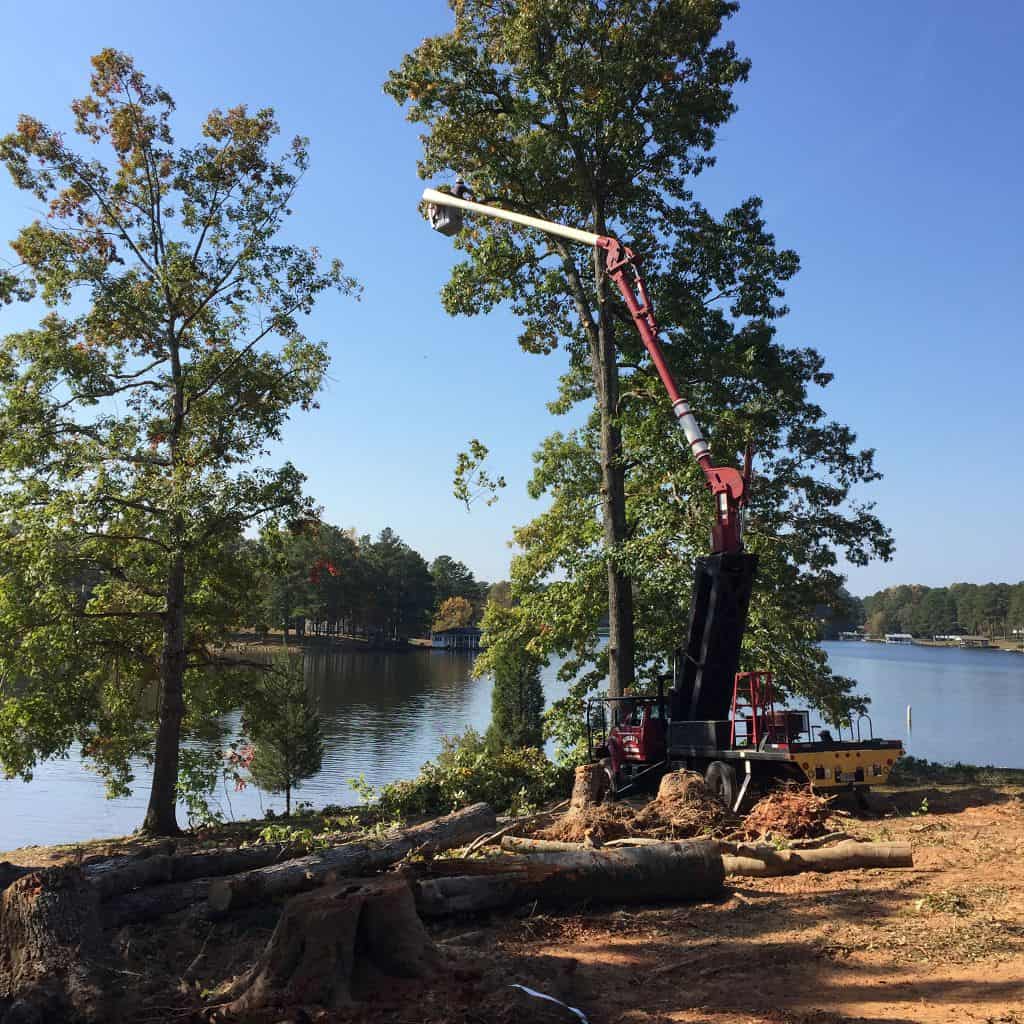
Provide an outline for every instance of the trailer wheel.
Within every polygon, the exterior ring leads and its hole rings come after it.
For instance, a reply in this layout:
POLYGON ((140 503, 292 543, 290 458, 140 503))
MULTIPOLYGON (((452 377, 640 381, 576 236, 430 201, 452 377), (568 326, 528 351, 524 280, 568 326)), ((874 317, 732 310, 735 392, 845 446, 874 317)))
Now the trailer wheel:
POLYGON ((705 776, 705 781, 711 793, 731 811, 735 802, 737 791, 736 773, 732 766, 722 761, 714 761, 708 766, 705 776))

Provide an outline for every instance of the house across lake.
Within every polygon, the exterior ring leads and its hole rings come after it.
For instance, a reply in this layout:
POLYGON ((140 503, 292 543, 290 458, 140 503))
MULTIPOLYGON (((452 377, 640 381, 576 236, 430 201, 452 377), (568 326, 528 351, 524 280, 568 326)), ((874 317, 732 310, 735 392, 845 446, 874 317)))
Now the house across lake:
POLYGON ((913 641, 913 636, 908 633, 887 633, 885 636, 885 643, 890 644, 911 644, 913 641))
POLYGON ((435 649, 467 651, 477 651, 480 647, 481 630, 477 627, 467 626, 431 632, 431 647, 435 649))

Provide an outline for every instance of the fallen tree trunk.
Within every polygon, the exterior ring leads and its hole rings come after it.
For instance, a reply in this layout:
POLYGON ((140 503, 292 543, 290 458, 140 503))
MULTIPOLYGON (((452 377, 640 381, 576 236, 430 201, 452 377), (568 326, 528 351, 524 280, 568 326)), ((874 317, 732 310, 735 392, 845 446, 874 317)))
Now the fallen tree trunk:
POLYGON ((248 1020, 254 1012, 274 1007, 289 1008, 317 1005, 336 1010, 372 993, 372 988, 393 977, 420 977, 436 966, 437 956, 417 913, 408 883, 398 876, 364 880, 346 880, 290 900, 257 964, 232 987, 230 1002, 215 1009, 212 1020, 248 1020))
POLYGON ((913 867, 911 845, 900 843, 860 843, 853 841, 846 841, 829 848, 814 850, 777 850, 773 847, 738 844, 721 844, 731 848, 731 853, 723 853, 722 859, 726 874, 753 877, 773 877, 796 874, 803 872, 826 872, 874 868, 913 867))
POLYGON ((500 842, 501 849, 508 852, 529 854, 541 852, 573 852, 593 848, 584 843, 565 842, 552 840, 541 840, 512 836, 504 836, 500 842))
POLYGON ((443 817, 398 832, 394 835, 378 842, 353 843, 311 855, 286 861, 243 874, 212 880, 208 894, 209 907, 214 914, 223 914, 253 903, 327 884, 341 876, 362 874, 389 866, 415 850, 428 854, 460 846, 489 830, 494 831, 496 821, 494 811, 487 804, 479 803, 443 817))
POLYGON ((121 894, 101 905, 100 909, 104 927, 111 928, 153 919, 179 912, 195 905, 204 906, 213 879, 203 878, 184 882, 171 882, 121 894))
POLYGON ((656 847, 622 848, 610 851, 579 848, 572 851, 540 852, 526 857, 500 856, 484 861, 443 861, 431 866, 431 872, 440 876, 420 879, 414 887, 418 911, 426 918, 481 911, 535 902, 544 907, 565 907, 585 903, 639 903, 672 900, 695 900, 713 897, 723 890, 724 871, 717 843, 710 841, 663 843, 656 847))

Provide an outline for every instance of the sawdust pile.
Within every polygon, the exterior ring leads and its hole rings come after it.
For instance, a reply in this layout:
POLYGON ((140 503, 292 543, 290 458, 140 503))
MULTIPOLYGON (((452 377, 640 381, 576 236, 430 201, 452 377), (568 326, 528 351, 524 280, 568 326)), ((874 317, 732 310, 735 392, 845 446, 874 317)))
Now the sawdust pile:
POLYGON ((829 801, 813 793, 809 787, 788 785, 774 791, 756 803, 744 821, 747 829, 762 836, 770 834, 791 839, 816 837, 826 833, 829 814, 829 801))

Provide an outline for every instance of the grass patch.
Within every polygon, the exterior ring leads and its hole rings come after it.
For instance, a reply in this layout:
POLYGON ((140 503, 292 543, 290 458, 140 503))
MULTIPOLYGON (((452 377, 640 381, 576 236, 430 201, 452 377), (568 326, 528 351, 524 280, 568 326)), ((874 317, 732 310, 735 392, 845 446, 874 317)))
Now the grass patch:
POLYGON ((958 763, 952 765, 906 756, 897 761, 889 778, 889 785, 903 787, 921 784, 1007 786, 1024 787, 1024 769, 1003 768, 992 766, 977 766, 958 763))

